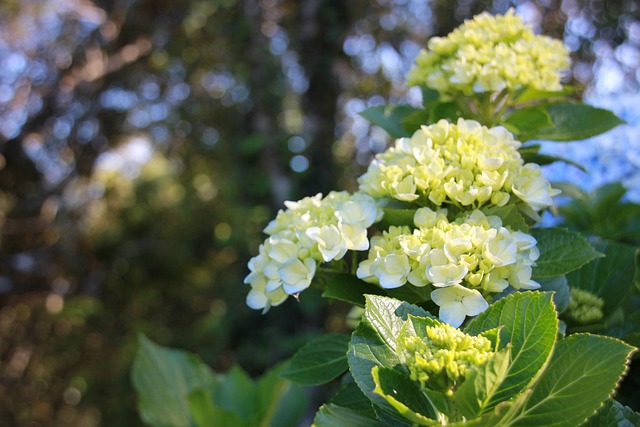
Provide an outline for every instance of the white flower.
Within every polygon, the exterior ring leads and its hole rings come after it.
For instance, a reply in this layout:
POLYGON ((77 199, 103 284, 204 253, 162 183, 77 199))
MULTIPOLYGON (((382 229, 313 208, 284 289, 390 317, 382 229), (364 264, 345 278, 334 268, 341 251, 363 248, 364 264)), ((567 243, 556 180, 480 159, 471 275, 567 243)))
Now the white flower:
POLYGON ((386 289, 391 289, 399 287, 405 284, 407 280, 407 277, 411 270, 409 265, 409 261, 407 256, 403 254, 391 254, 379 259, 381 260, 378 264, 374 262, 373 266, 374 273, 379 280, 380 286, 386 289))
POLYGON ((297 244, 291 241, 284 239, 280 239, 275 237, 271 237, 267 239, 267 243, 266 247, 268 256, 279 263, 284 263, 292 259, 297 257, 298 252, 299 248, 297 244))
POLYGON ((540 288, 540 284, 530 279, 532 275, 532 270, 530 266, 520 264, 515 266, 511 271, 509 277, 509 283, 516 289, 520 289, 531 290, 540 288))
POLYGON ((340 220, 344 224, 363 225, 365 228, 370 226, 379 219, 383 211, 377 207, 374 199, 370 196, 363 193, 355 193, 351 199, 339 204, 338 209, 335 214, 340 220))
POLYGON ((272 306, 276 306, 281 304, 290 296, 284 292, 284 290, 280 287, 273 291, 269 292, 265 289, 267 283, 265 277, 261 275, 255 278, 251 283, 251 289, 246 298, 246 304, 253 309, 264 309, 264 313, 272 306))
POLYGON ((278 270, 279 275, 282 279, 284 291, 290 295, 298 293, 309 287, 316 271, 316 262, 311 258, 307 258, 303 261, 296 259, 292 260, 281 266, 278 270))
POLYGON ((434 287, 447 287, 452 286, 461 282, 469 271, 465 265, 458 265, 453 263, 449 263, 444 265, 428 267, 425 272, 425 276, 432 282, 434 287))
POLYGON ((497 267, 509 265, 516 263, 516 256, 518 249, 516 242, 510 238, 508 231, 505 233, 500 233, 494 238, 489 238, 485 243, 483 247, 483 255, 497 267))
POLYGON ((322 255, 322 259, 326 262, 336 259, 341 259, 345 254, 347 250, 346 244, 339 229, 334 225, 327 225, 329 226, 316 227, 312 227, 306 230, 306 235, 318 244, 318 249, 322 255))
POLYGON ((553 201, 552 197, 560 194, 560 190, 553 189, 547 179, 541 176, 534 177, 530 176, 524 176, 516 179, 512 187, 512 192, 518 197, 529 205, 534 211, 539 211, 552 205, 553 201))
POLYGON ((359 250, 361 251, 369 249, 369 241, 367 238, 367 230, 365 226, 358 224, 341 224, 340 229, 342 236, 345 241, 346 248, 350 250, 359 250))
POLYGON ((456 284, 451 286, 434 290, 431 294, 432 300, 440 307, 439 312, 439 318, 444 322, 454 327, 459 327, 463 322, 466 316, 475 316, 486 310, 489 306, 487 302, 477 290, 472 290, 456 284))

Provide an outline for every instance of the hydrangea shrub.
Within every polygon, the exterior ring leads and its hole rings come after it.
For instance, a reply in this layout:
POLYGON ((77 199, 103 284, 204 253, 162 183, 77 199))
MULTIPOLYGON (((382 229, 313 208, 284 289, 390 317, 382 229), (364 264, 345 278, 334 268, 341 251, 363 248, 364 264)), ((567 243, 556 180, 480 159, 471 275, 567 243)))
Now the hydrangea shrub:
MULTIPOLYGON (((552 184, 540 174, 540 165, 564 159, 539 154, 533 138, 570 142, 604 132, 621 123, 612 113, 569 100, 561 79, 569 64, 568 52, 559 41, 537 35, 511 11, 501 17, 483 13, 443 38, 433 38, 416 60, 407 80, 423 89, 424 106, 382 106, 366 110, 362 115, 397 138, 392 146, 376 156, 360 179, 357 193, 333 192, 288 202, 264 230, 268 236, 249 263, 247 306, 264 312, 315 287, 322 290, 324 296, 350 302, 361 309, 354 333, 323 335, 309 342, 278 370, 279 375, 302 386, 322 384, 342 377, 339 393, 315 413, 314 426, 581 426, 633 425, 640 416, 614 400, 615 390, 626 370, 640 326, 632 324, 618 327, 622 303, 638 276, 634 249, 604 242, 592 243, 579 233, 559 228, 541 228, 540 213, 554 207, 554 199, 566 185, 552 184)), ((188 395, 177 396, 192 425, 205 425, 213 419, 227 426, 262 418, 261 425, 274 425, 269 411, 248 415, 220 406, 224 400, 219 385, 196 383, 188 395)), ((133 373, 144 402, 154 401, 151 377, 140 361, 133 373)), ((242 375, 224 384, 233 389, 256 390, 242 375)), ((268 407, 283 417, 281 401, 271 399, 268 407)), ((164 361, 147 348, 139 358, 164 361)), ((145 420, 155 420, 153 408, 141 408, 145 420)), ((278 418, 281 425, 296 425, 293 417, 278 418)))

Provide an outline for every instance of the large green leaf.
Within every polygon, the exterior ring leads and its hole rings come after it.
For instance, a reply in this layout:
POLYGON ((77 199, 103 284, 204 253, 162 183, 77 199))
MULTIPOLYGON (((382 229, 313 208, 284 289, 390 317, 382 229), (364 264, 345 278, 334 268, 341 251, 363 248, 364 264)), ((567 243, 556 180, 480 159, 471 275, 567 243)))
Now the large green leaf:
POLYGON ((329 402, 338 406, 351 409, 366 414, 372 418, 375 418, 375 412, 373 411, 372 402, 364 395, 355 382, 350 374, 346 374, 342 381, 340 389, 338 391, 329 402))
POLYGON ((593 244, 597 250, 605 254, 605 258, 596 259, 579 269, 568 274, 567 278, 570 286, 586 290, 602 298, 605 302, 603 309, 605 315, 610 315, 620 304, 628 293, 634 281, 635 265, 634 261, 635 247, 605 242, 598 242, 593 244))
POLYGON ((513 230, 521 231, 527 233, 529 232, 529 228, 522 213, 518 210, 517 206, 513 204, 509 204, 502 207, 495 206, 485 207, 480 210, 486 215, 495 215, 500 217, 504 226, 508 226, 513 230))
POLYGON ((529 139, 529 135, 533 134, 540 129, 548 127, 552 124, 551 117, 544 106, 534 106, 515 110, 504 119, 500 124, 507 128, 510 131, 521 141, 525 141, 529 139))
POLYGON ((538 289, 541 291, 550 291, 554 292, 553 299, 557 312, 561 313, 568 307, 570 300, 570 288, 566 276, 563 275, 551 278, 540 278, 536 281, 542 286, 538 289))
POLYGON ((382 219, 382 223, 384 228, 388 228, 390 226, 408 226, 414 228, 414 217, 416 209, 385 208, 384 208, 384 215, 382 219))
POLYGON ((363 318, 370 323, 390 349, 396 352, 396 340, 405 322, 411 315, 419 317, 432 317, 429 313, 422 309, 409 303, 390 298, 372 295, 366 295, 367 301, 363 318))
POLYGON ((418 384, 410 379, 408 376, 403 375, 392 369, 375 366, 372 370, 372 374, 376 387, 373 391, 382 397, 404 418, 413 423, 424 426, 440 425, 435 421, 438 417, 437 410, 425 395, 421 391, 418 384))
POLYGON ((365 294, 386 295, 386 291, 378 286, 362 281, 352 274, 336 273, 326 273, 322 272, 326 275, 327 283, 323 292, 322 297, 331 298, 343 301, 362 307, 365 305, 365 294))
POLYGON ((388 105, 384 106, 378 106, 372 107, 360 112, 360 115, 373 124, 382 128, 395 138, 405 137, 409 137, 413 134, 403 126, 403 120, 408 117, 423 110, 407 105, 388 105))
POLYGON ((257 389, 256 385, 250 377, 239 366, 233 365, 225 374, 220 376, 221 379, 213 393, 214 401, 220 407, 232 411, 246 419, 257 412, 257 389))
POLYGON ((640 413, 634 411, 630 408, 611 398, 604 406, 600 408, 596 414, 589 418, 589 420, 581 427, 634 427, 640 425, 640 413))
POLYGON ((209 390, 199 388, 191 392, 188 397, 189 409, 192 416, 197 427, 210 427, 214 426, 227 427, 242 427, 247 425, 247 419, 242 418, 238 413, 227 409, 223 409, 214 402, 209 390))
POLYGON ((369 414, 360 412, 356 410, 331 403, 321 406, 315 417, 313 425, 316 427, 343 427, 347 426, 352 427, 383 427, 386 425, 369 415, 369 414))
POLYGON ((522 125, 526 118, 527 112, 531 112, 532 116, 536 118, 536 124, 543 124, 541 109, 545 110, 550 119, 550 123, 541 127, 530 126, 528 130, 518 137, 525 139, 538 139, 556 141, 572 141, 584 139, 601 134, 625 122, 609 111, 584 104, 563 102, 553 104, 541 105, 522 109, 515 113, 520 119, 517 124, 522 125))
POLYGON ((613 338, 587 334, 574 334, 558 342, 550 362, 535 385, 532 393, 515 418, 507 425, 515 427, 537 426, 574 427, 581 424, 595 412, 606 399, 610 397, 626 368, 626 364, 633 347, 613 338))
POLYGON ((537 246, 540 252, 540 258, 536 261, 536 265, 533 269, 533 278, 553 277, 563 275, 579 268, 593 259, 604 256, 593 248, 582 235, 562 228, 538 228, 530 230, 530 234, 537 240, 537 246))
POLYGON ((383 397, 374 393, 375 385, 371 372, 375 366, 393 368, 401 364, 396 352, 396 339, 409 315, 426 317, 430 315, 425 311, 417 306, 389 298, 372 295, 366 295, 367 301, 363 318, 352 335, 348 352, 348 362, 350 371, 359 388, 368 398, 388 412, 393 413, 394 410, 383 397))
POLYGON ((313 339, 297 351, 283 370, 281 375, 286 378, 300 385, 309 386, 323 384, 328 382, 336 378, 347 370, 348 368, 346 355, 350 336, 346 334, 326 334, 313 339))
POLYGON ((143 421, 148 424, 159 427, 171 427, 194 426, 195 422, 190 413, 188 398, 189 394, 196 389, 213 389, 216 382, 215 374, 195 356, 189 353, 160 346, 141 335, 139 339, 139 347, 133 363, 132 374, 132 381, 138 397, 138 410, 143 421))
POLYGON ((300 388, 290 381, 280 377, 282 365, 279 365, 266 372, 257 382, 258 397, 257 409, 257 413, 254 419, 260 421, 255 423, 261 427, 294 427, 298 426, 306 411, 308 404, 308 400, 307 396, 300 388))
POLYGON ((508 296, 491 305, 487 310, 472 320, 465 329, 466 334, 477 335, 485 331, 500 327, 500 342, 505 345, 509 343, 511 347, 511 357, 505 379, 483 404, 481 409, 484 413, 502 401, 509 399, 523 390, 546 364, 556 339, 558 324, 555 308, 552 302, 552 292, 519 292, 508 296))
POLYGON ((501 387, 509 373, 509 366, 511 357, 510 350, 497 352, 488 362, 473 371, 455 393, 454 399, 457 407, 467 419, 474 419, 488 412, 497 404, 494 399, 496 394, 501 392, 501 387))
POLYGON ((559 91, 545 91, 539 90, 529 87, 522 88, 516 94, 513 102, 520 103, 529 103, 537 101, 542 101, 559 100, 579 90, 579 87, 565 86, 559 91))

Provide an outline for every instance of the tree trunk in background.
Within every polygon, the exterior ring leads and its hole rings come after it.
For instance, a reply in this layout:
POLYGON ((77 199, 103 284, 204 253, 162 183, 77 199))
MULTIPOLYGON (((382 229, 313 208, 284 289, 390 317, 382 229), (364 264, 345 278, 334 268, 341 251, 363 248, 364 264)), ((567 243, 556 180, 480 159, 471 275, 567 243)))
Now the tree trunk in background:
POLYGON ((309 173, 302 181, 304 192, 310 195, 320 192, 325 193, 337 189, 338 175, 332 149, 335 138, 337 103, 341 88, 334 66, 337 61, 345 57, 342 46, 345 37, 353 21, 353 17, 349 13, 347 2, 340 0, 306 0, 299 3, 299 30, 297 39, 298 45, 296 49, 299 53, 301 62, 309 82, 309 87, 302 100, 302 109, 305 115, 305 124, 304 137, 309 147, 307 153, 310 162, 309 173))

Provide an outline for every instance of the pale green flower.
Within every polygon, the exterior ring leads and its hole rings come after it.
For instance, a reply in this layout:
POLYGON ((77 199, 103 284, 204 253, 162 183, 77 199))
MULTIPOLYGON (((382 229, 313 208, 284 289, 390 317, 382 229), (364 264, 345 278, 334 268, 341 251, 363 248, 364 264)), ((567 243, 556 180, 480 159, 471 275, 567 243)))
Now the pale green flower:
POLYGON ((514 231, 504 226, 499 216, 487 216, 479 210, 473 210, 451 222, 447 219, 446 210, 434 211, 428 208, 420 208, 414 213, 415 230, 408 227, 391 227, 381 235, 372 237, 367 259, 361 262, 357 270, 357 277, 363 280, 388 289, 395 288, 409 284, 418 287, 430 286, 432 299, 439 306, 442 319, 453 324, 463 321, 466 316, 476 315, 487 307, 487 300, 494 294, 504 291, 510 284, 516 289, 537 289, 540 285, 531 279, 532 268, 539 256, 535 238, 520 231, 514 231), (438 290, 449 289, 446 293, 438 290))
POLYGON ((533 164, 524 164, 518 149, 521 144, 503 127, 487 128, 472 120, 459 119, 456 125, 443 120, 429 126, 424 126, 411 137, 398 139, 393 147, 377 155, 366 171, 358 180, 362 192, 377 198, 390 198, 415 204, 440 206, 450 204, 469 209, 490 205, 503 206, 508 203, 521 203, 536 212, 552 205, 552 197, 558 193, 541 174, 540 168, 533 164))
POLYGON ((561 78, 570 65, 569 52, 560 41, 544 36, 534 34, 531 28, 510 10, 504 15, 493 16, 487 13, 483 13, 464 23, 444 38, 436 37, 429 40, 427 49, 422 51, 416 59, 416 64, 410 71, 408 77, 408 85, 424 85, 437 91, 446 99, 456 98, 459 94, 468 96, 476 93, 493 92, 505 90, 512 91, 527 87, 543 91, 558 91, 562 88, 561 78))
POLYGON ((310 286, 319 264, 325 262, 342 259, 348 250, 369 250, 369 241, 367 237, 367 228, 382 217, 382 211, 371 196, 362 193, 350 194, 346 192, 332 192, 323 198, 321 194, 294 202, 290 201, 285 202, 286 210, 281 210, 273 221, 265 228, 265 232, 270 235, 259 248, 259 254, 251 259, 248 264, 250 272, 244 281, 251 286, 247 299, 247 304, 250 308, 267 310, 272 306, 280 305, 290 295, 296 295, 310 286))
POLYGON ((467 316, 475 316, 488 309, 488 304, 482 294, 476 290, 467 288, 456 283, 455 285, 450 286, 434 290, 431 294, 431 298, 439 307, 439 319, 453 327, 459 327, 467 316))
POLYGON ((302 261, 296 258, 291 260, 279 267, 278 273, 283 283, 283 289, 288 295, 295 294, 309 287, 316 271, 316 261, 311 258, 307 258, 302 261))
POLYGON ((317 243, 318 250, 321 254, 323 260, 326 262, 336 259, 341 259, 347 251, 346 243, 342 236, 341 231, 334 224, 320 227, 311 227, 306 230, 305 234, 311 239, 317 243))
POLYGON ((553 204, 552 197, 561 193, 561 191, 556 189, 551 188, 549 181, 541 175, 539 166, 535 164, 528 164, 523 167, 523 172, 529 172, 515 179, 512 186, 513 193, 530 206, 535 211, 539 211, 553 204))

